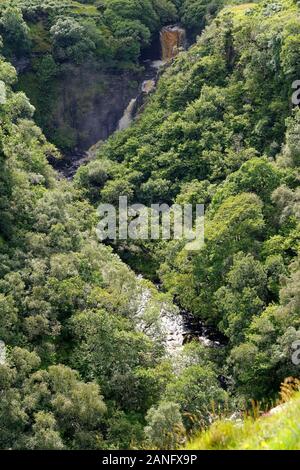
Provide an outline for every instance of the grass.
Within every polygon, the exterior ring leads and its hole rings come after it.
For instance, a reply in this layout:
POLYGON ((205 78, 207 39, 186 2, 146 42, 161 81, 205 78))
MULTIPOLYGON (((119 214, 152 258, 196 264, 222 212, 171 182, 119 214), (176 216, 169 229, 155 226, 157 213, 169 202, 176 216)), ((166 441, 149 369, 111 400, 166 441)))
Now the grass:
POLYGON ((298 392, 290 401, 286 403, 275 413, 267 416, 263 416, 255 420, 248 418, 243 421, 238 421, 222 420, 213 424, 208 431, 202 433, 192 440, 187 446, 188 450, 300 450, 300 393, 298 392))
POLYGON ((49 31, 45 28, 44 24, 40 21, 36 23, 29 24, 30 30, 30 37, 33 42, 34 47, 33 48, 33 52, 44 53, 50 53, 52 49, 51 40, 49 31))

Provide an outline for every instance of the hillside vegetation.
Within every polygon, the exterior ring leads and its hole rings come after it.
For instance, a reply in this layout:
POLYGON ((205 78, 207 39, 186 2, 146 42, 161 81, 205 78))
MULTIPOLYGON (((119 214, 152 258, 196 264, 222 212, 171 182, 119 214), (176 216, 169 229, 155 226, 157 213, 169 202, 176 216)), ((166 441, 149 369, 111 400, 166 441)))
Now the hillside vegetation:
POLYGON ((176 365, 166 351, 165 334, 160 321, 161 310, 174 311, 170 297, 158 293, 151 283, 139 279, 109 248, 98 242, 95 230, 98 220, 95 210, 74 186, 58 176, 46 160, 57 157, 58 153, 54 146, 48 143, 41 131, 32 120, 34 109, 25 95, 12 89, 16 81, 16 70, 1 56, 0 65, 0 76, 5 89, 0 110, 1 129, 0 180, 0 341, 1 352, 0 375, 0 448, 5 449, 83 449, 129 448, 146 445, 157 420, 163 422, 170 411, 174 430, 180 425, 184 429, 179 405, 176 401, 178 392, 192 406, 194 401, 185 390, 186 382, 203 391, 199 397, 197 411, 204 423, 208 420, 207 390, 219 403, 225 403, 227 395, 218 382, 218 370, 200 345, 192 345, 183 352, 176 365), (147 412, 156 404, 160 411, 153 417, 147 412), (145 290, 149 301, 145 305, 142 299, 145 290), (162 399, 167 405, 159 404, 162 399))
POLYGON ((116 128, 123 111, 132 97, 138 93, 138 85, 143 75, 144 66, 140 61, 144 51, 151 46, 153 40, 157 40, 161 27, 166 24, 174 23, 181 18, 184 24, 189 23, 192 16, 191 35, 198 33, 223 2, 215 0, 210 3, 175 0, 105 0, 101 1, 45 0, 2 0, 0 7, 0 33, 3 39, 3 53, 17 68, 19 72, 18 88, 26 93, 36 108, 35 120, 50 140, 66 153, 73 151, 78 147, 85 151, 98 140, 107 138, 116 128))
MULTIPOLYGON (((95 449, 180 448, 196 434, 192 448, 298 448, 299 430, 294 431, 299 405, 299 395, 278 415, 238 424, 226 420, 235 413, 249 414, 254 399, 266 408, 271 408, 285 378, 299 376, 299 365, 292 359, 300 339, 300 224, 299 219, 300 109, 292 104, 292 83, 300 78, 300 10, 296 0, 277 0, 226 6, 213 18, 221 4, 217 3, 211 11, 207 2, 187 1, 134 0, 94 2, 15 0, 0 3, 1 56, 0 61, 0 389, 0 449, 95 449), (38 65, 35 71, 41 94, 51 101, 54 68, 91 60, 119 70, 138 68, 138 56, 158 27, 195 8, 207 25, 194 46, 179 55, 161 74, 159 84, 130 128, 116 133, 99 148, 96 159, 80 168, 72 182, 55 173, 49 162, 59 157, 59 152, 34 122, 35 109, 20 85, 14 63, 19 69, 25 56, 38 65), (120 195, 127 195, 130 203, 205 203, 205 245, 197 251, 185 250, 185 241, 128 241, 108 245, 98 241, 95 229, 98 222, 97 207, 100 202, 117 204, 120 195), (172 356, 167 349, 162 312, 179 313, 175 304, 223 335, 220 347, 209 347, 193 340, 172 356), (223 421, 202 434, 220 415, 223 421), (152 283, 160 283, 159 292, 152 283)), ((43 114, 48 101, 36 101, 37 115, 43 114)))
POLYGON ((27 94, 37 110, 35 118, 49 139, 65 152, 73 151, 77 147, 86 150, 99 139, 107 137, 116 127, 127 101, 137 92, 138 82, 143 69, 138 63, 142 50, 149 45, 153 37, 165 22, 172 22, 176 20, 177 12, 173 3, 169 0, 118 1, 112 0, 105 2, 62 0, 41 1, 37 0, 4 0, 0 6, 0 32, 3 38, 3 53, 17 68, 20 74, 18 88, 27 94), (109 113, 107 100, 111 104, 109 113))

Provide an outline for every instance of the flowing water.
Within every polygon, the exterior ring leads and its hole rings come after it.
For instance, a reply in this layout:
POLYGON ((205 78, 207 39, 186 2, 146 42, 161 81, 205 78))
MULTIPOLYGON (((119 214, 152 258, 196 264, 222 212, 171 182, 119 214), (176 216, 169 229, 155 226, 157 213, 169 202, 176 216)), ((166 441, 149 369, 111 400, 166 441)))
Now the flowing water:
MULTIPOLYGON (((226 338, 216 331, 199 320, 195 319, 190 313, 176 308, 172 310, 162 307, 159 320, 161 330, 165 339, 166 349, 170 355, 175 356, 182 350, 184 344, 193 340, 196 340, 208 347, 220 347, 226 344, 226 338)), ((163 27, 160 33, 160 41, 161 57, 153 60, 145 60, 143 63, 145 67, 145 74, 141 82, 139 95, 131 100, 128 104, 119 122, 116 130, 120 131, 129 127, 137 112, 143 102, 144 97, 155 91, 158 74, 162 67, 172 60, 178 55, 180 51, 186 47, 186 34, 185 30, 177 25, 163 27)), ((93 159, 96 154, 92 147, 88 152, 79 152, 65 157, 62 161, 55 164, 56 169, 62 173, 67 179, 72 179, 79 167, 93 159)), ((143 319, 142 321, 143 313, 146 308, 151 296, 149 290, 145 289, 142 293, 138 310, 137 320, 142 327, 143 319)), ((154 328, 153 335, 157 334, 154 328)), ((93 147, 97 148, 97 144, 93 147)))
MULTIPOLYGON (((205 323, 195 317, 190 313, 174 305, 162 304, 157 321, 153 322, 152 328, 149 329, 149 325, 144 321, 146 311, 151 301, 152 295, 149 289, 143 288, 139 297, 137 310, 136 321, 139 329, 145 332, 154 338, 161 333, 165 343, 166 351, 170 356, 175 357, 182 352, 184 345, 192 341, 196 341, 207 347, 218 348, 225 346, 228 339, 214 328, 206 325, 205 323)), ((136 279, 143 280, 140 274, 136 279)), ((160 286, 157 284, 157 290, 160 291, 160 286)))
POLYGON ((177 25, 173 25, 171 26, 167 26, 162 29, 160 33, 160 37, 162 53, 162 61, 168 61, 172 59, 178 55, 180 51, 184 49, 186 45, 186 31, 182 28, 177 25))
POLYGON ((133 98, 129 103, 126 109, 125 110, 123 115, 118 124, 118 130, 121 131, 127 129, 130 125, 133 119, 135 113, 134 113, 137 101, 137 98, 133 98))

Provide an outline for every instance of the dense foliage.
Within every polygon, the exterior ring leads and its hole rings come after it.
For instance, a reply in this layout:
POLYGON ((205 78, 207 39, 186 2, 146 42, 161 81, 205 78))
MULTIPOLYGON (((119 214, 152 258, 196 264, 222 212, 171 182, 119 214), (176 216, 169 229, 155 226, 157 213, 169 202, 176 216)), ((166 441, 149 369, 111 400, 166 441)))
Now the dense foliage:
MULTIPOLYGON (((173 390, 167 388, 184 378, 181 374, 174 376, 172 361, 165 354, 164 333, 160 325, 159 315, 162 307, 173 309, 167 298, 158 294, 152 286, 139 279, 106 247, 97 242, 95 228, 97 221, 95 211, 68 182, 59 179, 48 163, 47 158, 59 158, 57 150, 49 144, 31 119, 34 109, 24 94, 13 92, 11 88, 16 79, 15 69, 2 58, 0 64, 1 78, 6 84, 6 101, 1 106, 0 259, 0 340, 5 343, 6 358, 0 365, 1 406, 0 411, 0 440, 2 448, 30 448, 39 449, 128 447, 146 439, 143 431, 147 411, 173 390), (141 297, 146 288, 150 293, 150 301, 141 311, 141 297)), ((216 380, 217 373, 212 371, 212 364, 208 361, 204 366, 211 376, 203 378, 214 394, 224 395, 216 380)), ((188 392, 183 390, 177 402, 188 403, 188 392)), ((201 352, 194 363, 201 365, 201 352)), ((205 415, 203 400, 198 403, 205 415)))
MULTIPOLYGON (((116 75, 121 75, 128 88, 131 82, 133 88, 143 70, 139 63, 141 52, 148 46, 163 24, 176 21, 178 12, 171 0, 137 0, 94 2, 79 2, 71 0, 4 0, 0 6, 0 32, 3 38, 3 53, 17 68, 20 73, 18 88, 26 93, 37 110, 35 119, 51 141, 65 151, 73 150, 79 143, 76 134, 75 117, 68 117, 68 110, 64 110, 63 122, 58 124, 57 109, 65 98, 61 90, 65 82, 70 80, 69 76, 75 76, 90 71, 90 83, 86 84, 85 94, 91 101, 95 93, 100 101, 108 82, 116 75)), ((79 115, 85 112, 87 107, 80 100, 81 95, 78 90, 74 90, 73 95, 79 115)))
POLYGON ((138 64, 139 54, 162 25, 180 16, 196 32, 190 18, 207 20, 222 6, 222 2, 142 0, 114 0, 95 2, 8 0, 0 5, 0 27, 2 54, 0 58, 1 101, 0 108, 0 342, 0 447, 6 449, 78 449, 171 448, 182 446, 189 434, 208 426, 216 417, 246 408, 251 399, 272 400, 286 376, 299 376, 299 367, 292 363, 293 343, 300 340, 299 177, 300 111, 291 104, 292 82, 299 79, 300 12, 294 0, 253 3, 224 8, 189 51, 181 53, 160 77, 158 87, 131 128, 114 134, 99 150, 96 160, 81 167, 71 183, 54 172, 48 161, 62 157, 33 121, 35 109, 17 85, 17 72, 9 61, 33 60, 44 98, 51 99, 51 87, 65 63, 79 64, 91 59, 106 67, 124 69, 138 64), (187 252, 182 241, 115 244, 112 248, 98 242, 95 232, 98 202, 115 203, 120 195, 127 195, 131 201, 148 205, 153 202, 206 203, 205 245, 199 251, 187 252), (177 313, 172 300, 222 333, 228 339, 219 348, 207 347, 194 340, 174 355, 167 350, 161 312, 177 313), (151 280, 141 279, 113 252, 113 248, 136 270, 151 280), (151 282, 154 278, 162 283, 159 293, 151 282))
POLYGON ((152 34, 160 29, 162 24, 176 19, 177 15, 176 9, 171 0, 160 1, 154 0, 128 0, 121 2, 114 0, 99 2, 92 1, 84 2, 78 2, 71 0, 54 0, 50 1, 26 0, 7 0, 1 3, 1 29, 4 34, 4 52, 9 53, 11 57, 22 54, 24 50, 20 49, 20 40, 26 39, 33 52, 38 55, 47 53, 53 56, 60 63, 67 60, 79 63, 86 59, 88 54, 94 54, 98 60, 111 66, 120 67, 121 62, 130 66, 130 62, 136 62, 139 56, 141 48, 149 44, 152 34), (12 42, 12 37, 18 39, 12 42))

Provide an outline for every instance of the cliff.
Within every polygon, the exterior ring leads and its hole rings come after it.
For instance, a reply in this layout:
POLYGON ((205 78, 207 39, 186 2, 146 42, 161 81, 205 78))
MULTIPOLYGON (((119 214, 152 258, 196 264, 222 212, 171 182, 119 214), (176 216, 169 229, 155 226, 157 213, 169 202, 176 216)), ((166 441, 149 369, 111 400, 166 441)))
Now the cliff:
POLYGON ((177 56, 181 48, 184 48, 186 40, 186 34, 185 30, 175 25, 176 26, 167 26, 162 29, 160 35, 161 44, 162 52, 162 60, 166 61, 171 59, 177 56))
POLYGON ((67 64, 64 68, 46 90, 49 95, 45 97, 43 92, 39 93, 39 85, 34 73, 30 68, 20 76, 20 88, 26 92, 36 108, 36 120, 50 140, 63 150, 68 151, 73 150, 84 151, 100 140, 105 140, 117 127, 119 121, 123 114, 124 110, 132 98, 137 95, 139 84, 139 78, 137 74, 130 73, 116 74, 101 71, 97 63, 90 62, 81 65, 67 64))

